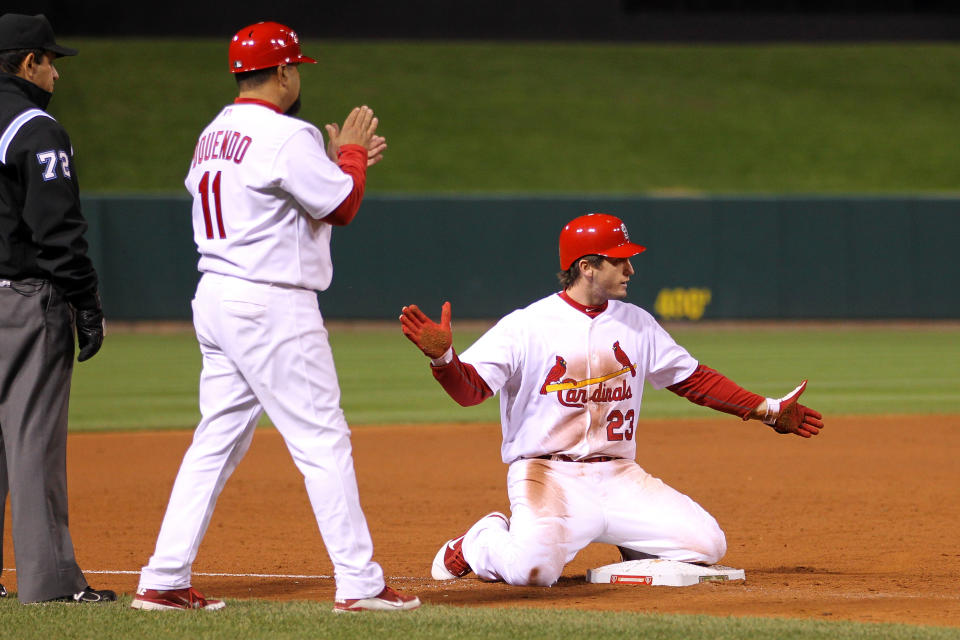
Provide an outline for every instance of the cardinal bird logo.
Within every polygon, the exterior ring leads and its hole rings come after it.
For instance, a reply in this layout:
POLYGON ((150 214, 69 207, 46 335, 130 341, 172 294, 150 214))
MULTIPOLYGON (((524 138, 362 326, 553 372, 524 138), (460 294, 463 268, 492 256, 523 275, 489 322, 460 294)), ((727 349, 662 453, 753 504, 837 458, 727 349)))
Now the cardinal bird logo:
POLYGON ((548 373, 540 391, 541 395, 547 395, 547 385, 559 381, 566 373, 567 364, 563 357, 559 356, 556 356, 556 361, 548 373))
POLYGON ((623 368, 580 380, 567 377, 567 362, 562 356, 556 356, 556 361, 550 369, 540 390, 540 395, 546 395, 557 392, 556 399, 562 406, 581 409, 589 403, 599 404, 619 402, 633 398, 633 391, 628 380, 623 376, 630 371, 636 377, 636 365, 632 364, 626 354, 620 347, 619 342, 615 342, 613 348, 616 359, 623 368), (619 383, 608 384, 607 382, 620 377, 619 383))
POLYGON ((619 341, 613 343, 613 349, 616 360, 621 364, 630 369, 632 378, 636 376, 636 366, 630 362, 630 360, 620 346, 619 341))

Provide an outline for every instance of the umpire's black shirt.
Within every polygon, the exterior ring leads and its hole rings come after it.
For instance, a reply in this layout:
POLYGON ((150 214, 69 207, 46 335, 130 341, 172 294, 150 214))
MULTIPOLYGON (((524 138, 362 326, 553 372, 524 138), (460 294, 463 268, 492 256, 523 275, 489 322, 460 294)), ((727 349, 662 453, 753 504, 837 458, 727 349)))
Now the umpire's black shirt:
POLYGON ((70 140, 64 128, 44 111, 53 94, 13 74, 0 73, 0 280, 18 280, 28 278, 44 278, 52 281, 75 307, 82 309, 96 306, 97 276, 87 252, 87 243, 83 236, 88 226, 82 214, 70 140))

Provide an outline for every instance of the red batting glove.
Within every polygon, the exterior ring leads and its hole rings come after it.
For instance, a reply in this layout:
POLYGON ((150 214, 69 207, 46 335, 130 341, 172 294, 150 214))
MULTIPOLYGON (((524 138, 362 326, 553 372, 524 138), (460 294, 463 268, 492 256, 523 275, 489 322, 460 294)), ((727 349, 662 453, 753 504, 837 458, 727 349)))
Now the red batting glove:
POLYGON ((445 302, 442 307, 440 324, 435 323, 415 305, 404 306, 399 317, 403 334, 412 342, 426 355, 432 359, 437 359, 444 355, 452 345, 451 316, 451 306, 449 302, 445 302))
POLYGON ((767 399, 768 406, 763 422, 773 427, 776 432, 783 434, 792 433, 799 436, 807 438, 817 435, 824 426, 821 413, 796 402, 806 387, 807 381, 806 379, 789 394, 778 400, 767 399))

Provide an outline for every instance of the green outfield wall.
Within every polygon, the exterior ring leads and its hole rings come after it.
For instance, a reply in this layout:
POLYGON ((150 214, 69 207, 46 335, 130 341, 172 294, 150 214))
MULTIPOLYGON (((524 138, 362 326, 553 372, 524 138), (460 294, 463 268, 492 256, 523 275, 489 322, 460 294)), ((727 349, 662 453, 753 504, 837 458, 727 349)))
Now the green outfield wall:
MULTIPOLYGON (((955 246, 960 235, 960 198, 914 197, 893 198, 739 197, 670 198, 564 197, 379 197, 368 197, 353 224, 333 232, 334 279, 330 289, 320 294, 320 305, 326 318, 395 320, 402 305, 412 303, 437 311, 444 300, 452 301, 455 318, 495 318, 557 289, 557 235, 565 222, 582 213, 601 210, 625 219, 632 239, 649 249, 633 260, 636 271, 628 298, 666 320, 737 319, 960 318, 960 267, 955 246)), ((101 292, 109 320, 189 319, 192 292, 198 278, 188 199, 178 198, 86 196, 83 203, 90 225, 91 252, 101 277, 101 292)))

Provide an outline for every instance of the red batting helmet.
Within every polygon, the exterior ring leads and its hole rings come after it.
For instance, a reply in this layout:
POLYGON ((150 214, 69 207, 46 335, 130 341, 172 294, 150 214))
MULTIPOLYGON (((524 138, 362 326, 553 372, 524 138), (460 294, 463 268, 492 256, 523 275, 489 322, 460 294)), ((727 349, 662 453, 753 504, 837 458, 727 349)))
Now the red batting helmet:
POLYGON ((259 22, 239 30, 233 37, 229 47, 229 66, 232 73, 246 72, 278 66, 282 64, 317 63, 313 58, 302 55, 297 34, 290 28, 275 22, 259 22))
POLYGON ((625 224, 617 217, 601 213, 592 213, 577 218, 568 223, 561 232, 559 240, 559 252, 561 269, 566 270, 578 259, 586 255, 598 255, 614 258, 629 258, 644 251, 646 247, 630 242, 625 224))

